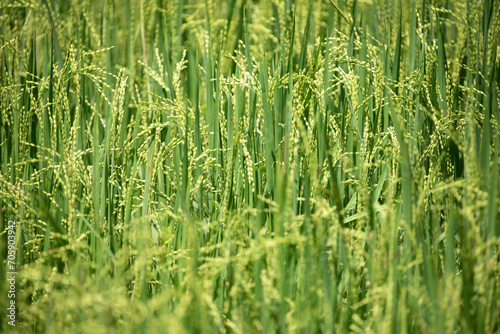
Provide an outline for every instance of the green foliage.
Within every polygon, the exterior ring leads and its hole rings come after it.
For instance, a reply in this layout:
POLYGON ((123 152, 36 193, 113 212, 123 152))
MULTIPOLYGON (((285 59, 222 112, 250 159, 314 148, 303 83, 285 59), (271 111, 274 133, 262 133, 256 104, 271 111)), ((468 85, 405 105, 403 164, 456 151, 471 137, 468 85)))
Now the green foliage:
POLYGON ((251 1, 247 0, 210 1, 164 0, 131 1, 1 0, 0 11, 0 259, 7 259, 7 221, 16 219, 17 317, 15 328, 6 324, 6 260, 0 268, 0 332, 163 333, 336 333, 492 333, 500 331, 500 289, 499 78, 500 4, 498 0, 251 1))

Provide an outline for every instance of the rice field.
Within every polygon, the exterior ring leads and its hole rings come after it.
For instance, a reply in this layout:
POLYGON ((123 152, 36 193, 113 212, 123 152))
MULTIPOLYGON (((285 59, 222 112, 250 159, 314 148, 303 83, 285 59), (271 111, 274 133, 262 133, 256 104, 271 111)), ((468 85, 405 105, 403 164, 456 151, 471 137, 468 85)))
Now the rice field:
POLYGON ((218 0, 0 0, 0 333, 500 333, 500 213, 499 152, 500 1, 496 0, 218 0))

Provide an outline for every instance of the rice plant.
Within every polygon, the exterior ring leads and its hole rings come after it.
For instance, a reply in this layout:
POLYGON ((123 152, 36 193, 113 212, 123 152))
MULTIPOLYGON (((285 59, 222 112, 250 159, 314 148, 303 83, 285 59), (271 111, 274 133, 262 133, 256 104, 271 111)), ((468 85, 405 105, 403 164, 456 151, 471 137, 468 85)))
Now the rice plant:
POLYGON ((0 331, 6 333, 493 333, 500 332, 500 187, 499 183, 500 5, 499 0, 318 0, 276 1, 238 0, 216 1, 167 0, 0 0, 0 259, 0 331), (15 263, 15 293, 10 298, 10 290, 11 264, 15 263), (15 320, 9 319, 11 301, 15 301, 15 320))

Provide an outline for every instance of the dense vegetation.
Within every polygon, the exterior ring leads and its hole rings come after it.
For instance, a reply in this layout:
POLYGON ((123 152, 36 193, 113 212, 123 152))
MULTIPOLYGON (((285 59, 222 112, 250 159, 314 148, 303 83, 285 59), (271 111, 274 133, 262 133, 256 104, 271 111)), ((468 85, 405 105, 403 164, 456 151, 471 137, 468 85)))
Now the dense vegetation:
POLYGON ((150 0, 136 1, 0 0, 0 190, 0 259, 7 259, 7 221, 16 219, 16 327, 7 324, 6 260, 0 268, 0 331, 30 333, 209 333, 224 332, 247 333, 492 333, 500 331, 499 190, 499 80, 500 2, 496 0, 397 0, 226 1, 150 0))

